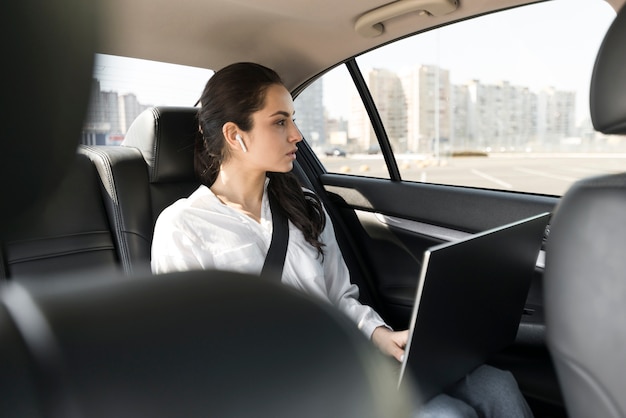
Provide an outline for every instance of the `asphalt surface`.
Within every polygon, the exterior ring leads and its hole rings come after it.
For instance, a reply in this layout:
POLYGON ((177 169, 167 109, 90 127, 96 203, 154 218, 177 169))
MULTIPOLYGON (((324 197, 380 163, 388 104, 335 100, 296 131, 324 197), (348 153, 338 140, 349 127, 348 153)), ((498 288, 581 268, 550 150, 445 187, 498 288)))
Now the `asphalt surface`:
MULTIPOLYGON (((626 154, 578 154, 491 154, 486 157, 443 157, 438 159, 430 156, 414 155, 409 154, 397 156, 398 166, 403 180, 514 191, 561 196, 576 180, 596 175, 616 173, 626 171, 626 154)), ((320 159, 329 172, 366 176, 388 178, 389 174, 381 155, 356 154, 345 157, 331 157, 321 156, 320 159)))

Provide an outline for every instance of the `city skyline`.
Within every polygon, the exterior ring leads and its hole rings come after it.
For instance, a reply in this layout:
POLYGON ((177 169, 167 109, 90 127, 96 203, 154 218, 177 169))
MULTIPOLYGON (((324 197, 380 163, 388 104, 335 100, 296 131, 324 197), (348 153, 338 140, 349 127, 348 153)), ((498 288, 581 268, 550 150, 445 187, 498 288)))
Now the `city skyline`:
MULTIPOLYGON (((560 90, 576 90, 578 99, 576 120, 578 124, 588 117, 588 90, 596 54, 607 28, 615 17, 615 12, 607 2, 603 4, 587 0, 568 0, 568 18, 555 20, 554 15, 562 6, 553 2, 546 2, 530 7, 521 7, 469 20, 422 33, 374 50, 355 58, 363 74, 375 68, 390 70, 398 73, 420 65, 432 65, 449 69, 453 84, 461 84, 477 80, 483 83, 496 83, 507 79, 511 84, 525 86, 535 91, 550 87, 560 90), (568 54, 554 54, 554 48, 574 50, 568 54)), ((331 114, 338 116, 348 103, 343 102, 339 94, 331 97, 331 92, 341 92, 345 85, 339 78, 329 74, 327 80, 328 101, 327 106, 331 114)))
MULTIPOLYGON (((575 122, 576 92, 547 89, 534 93, 526 86, 517 86, 505 81, 494 84, 475 82, 461 85, 452 84, 449 70, 434 66, 420 66, 401 74, 384 69, 375 69, 363 74, 395 152, 432 152, 435 143, 442 148, 484 150, 492 148, 522 151, 532 148, 557 149, 565 139, 589 134, 578 129, 575 122)), ((344 116, 337 117, 329 113, 323 104, 327 90, 318 79, 295 101, 301 129, 313 146, 346 148, 351 152, 363 152, 375 148, 378 142, 373 135, 370 122, 355 89, 345 99, 351 103, 344 116)), ((344 80, 345 85, 350 84, 349 80, 344 80)))
MULTIPOLYGON (((558 128, 544 114, 555 99, 543 99, 543 111, 530 117, 530 113, 537 112, 538 95, 531 93, 523 86, 513 86, 506 81, 493 85, 474 82, 474 100, 483 100, 479 96, 496 94, 492 90, 506 89, 505 98, 498 98, 501 107, 509 108, 514 104, 502 103, 511 94, 530 94, 527 105, 535 108, 519 108, 509 109, 509 113, 504 120, 516 118, 515 126, 505 122, 494 123, 501 115, 489 105, 473 109, 460 108, 460 102, 468 100, 468 86, 451 84, 449 71, 433 66, 420 66, 411 72, 399 74, 386 70, 372 70, 366 77, 378 106, 388 110, 381 115, 392 142, 398 151, 423 151, 433 139, 465 144, 464 148, 488 147, 490 141, 500 144, 505 142, 509 147, 533 141, 531 136, 539 136, 541 144, 556 140, 553 138, 574 136, 575 93, 552 90, 551 95, 561 97, 561 103, 551 105, 558 108, 565 121, 558 128), (434 112, 432 105, 427 105, 424 98, 433 94, 432 74, 442 74, 439 87, 442 94, 439 125, 434 127, 432 118, 424 117, 425 112, 434 112), (477 112, 484 113, 479 118, 488 119, 491 132, 487 133, 468 118, 477 112), (395 82, 399 91, 389 102, 380 98, 389 96, 395 82), (417 98, 403 90, 418 89, 411 94, 421 96, 417 98), (432 78, 429 82, 420 81, 421 76, 432 78), (389 103, 394 103, 396 110, 389 110, 389 103), (548 140, 545 132, 552 132, 552 139, 548 140), (377 83, 385 83, 377 88, 377 83), (474 127, 471 134, 469 126, 474 127)), ((347 145, 356 139, 361 149, 365 150, 374 148, 378 141, 370 136, 369 118, 353 109, 343 125, 330 126, 332 117, 323 103, 325 91, 320 81, 306 89, 314 98, 298 110, 298 123, 306 138, 314 145, 347 145)), ((99 80, 94 79, 92 99, 85 127, 85 143, 107 144, 121 141, 132 120, 146 108, 155 104, 140 103, 134 93, 121 94, 114 91, 104 91, 99 80), (111 140, 108 135, 113 135, 115 139, 111 140)))

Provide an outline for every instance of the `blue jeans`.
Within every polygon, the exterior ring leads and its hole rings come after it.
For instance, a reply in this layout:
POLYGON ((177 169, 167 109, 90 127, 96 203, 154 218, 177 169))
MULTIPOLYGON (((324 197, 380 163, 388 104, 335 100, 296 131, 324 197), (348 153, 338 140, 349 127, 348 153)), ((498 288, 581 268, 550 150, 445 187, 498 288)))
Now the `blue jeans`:
POLYGON ((435 397, 422 406, 415 416, 417 418, 493 418, 499 417, 512 418, 532 418, 533 414, 522 394, 513 375, 509 372, 489 366, 483 365, 469 374, 448 391, 435 397))

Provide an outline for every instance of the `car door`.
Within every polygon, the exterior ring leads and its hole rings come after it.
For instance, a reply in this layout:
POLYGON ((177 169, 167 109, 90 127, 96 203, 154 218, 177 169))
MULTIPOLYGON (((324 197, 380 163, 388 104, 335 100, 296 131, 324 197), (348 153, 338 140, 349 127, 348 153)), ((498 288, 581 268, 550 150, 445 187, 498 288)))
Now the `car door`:
MULTIPOLYGON (((589 129, 585 97, 598 45, 615 13, 609 6, 596 1, 580 1, 587 16, 573 10, 570 4, 556 1, 505 11, 422 33, 349 60, 295 93, 298 123, 306 140, 301 146, 297 162, 323 200, 330 215, 353 281, 360 286, 362 302, 372 305, 395 330, 408 328, 423 254, 426 248, 554 209, 569 184, 582 177, 617 170, 621 161, 602 146, 607 143, 589 129), (327 155, 324 149, 343 149, 347 155, 327 155), (578 69, 572 82, 561 80, 569 76, 575 61, 578 69), (565 24, 555 32, 554 21, 565 24), (537 15, 532 28, 526 22, 537 15), (459 82, 458 72, 468 79, 459 82), (523 77, 526 72, 538 77, 523 77)), ((537 415, 565 416, 563 402, 544 338, 542 283, 543 250, 539 257, 515 343, 489 362, 513 372, 537 415)))

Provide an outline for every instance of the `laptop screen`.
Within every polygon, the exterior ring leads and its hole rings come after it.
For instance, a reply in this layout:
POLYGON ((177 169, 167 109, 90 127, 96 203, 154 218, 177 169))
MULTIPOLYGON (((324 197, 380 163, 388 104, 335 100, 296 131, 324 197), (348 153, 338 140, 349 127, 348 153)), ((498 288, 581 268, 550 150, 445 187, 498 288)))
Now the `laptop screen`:
POLYGON ((410 373, 424 401, 441 392, 483 363, 492 355, 509 345, 514 341, 543 240, 550 214, 546 213, 470 236, 459 241, 441 244, 428 249, 424 255, 409 331, 409 338, 400 374, 400 385, 406 373, 410 373))

